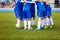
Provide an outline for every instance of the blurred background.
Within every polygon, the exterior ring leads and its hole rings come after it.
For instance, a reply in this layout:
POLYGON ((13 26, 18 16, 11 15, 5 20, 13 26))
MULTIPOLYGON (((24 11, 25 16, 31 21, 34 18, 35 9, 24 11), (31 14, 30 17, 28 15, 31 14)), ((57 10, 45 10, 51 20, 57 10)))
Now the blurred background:
POLYGON ((15 2, 16 4, 16 0, 0 0, 0 8, 14 8, 15 2))
MULTIPOLYGON (((14 6, 17 0, 0 0, 0 8, 14 8, 14 6)), ((60 8, 60 0, 47 0, 50 4, 52 8, 60 8)))
MULTIPOLYGON (((40 30, 40 31, 39 30, 18 30, 15 25, 16 24, 16 18, 14 14, 14 7, 17 0, 0 0, 0 40, 60 40, 60 0, 47 0, 49 4, 49 2, 52 8, 52 17, 54 19, 55 26, 54 29, 50 29, 49 28, 47 30, 40 30)), ((34 28, 37 27, 38 17, 37 17, 37 12, 36 12, 36 19, 35 18, 36 26, 35 25, 33 26, 34 28)), ((21 27, 23 28, 25 26, 23 25, 23 21, 21 22, 21 27)), ((37 10, 36 10, 37 11, 37 10)))

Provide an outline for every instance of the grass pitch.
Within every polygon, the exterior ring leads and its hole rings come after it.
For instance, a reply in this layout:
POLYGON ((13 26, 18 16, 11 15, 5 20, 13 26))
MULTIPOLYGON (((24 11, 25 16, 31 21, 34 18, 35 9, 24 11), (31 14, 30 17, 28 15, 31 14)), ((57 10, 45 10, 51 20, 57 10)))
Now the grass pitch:
MULTIPOLYGON (((54 29, 40 30, 36 31, 38 30, 18 30, 15 26, 16 22, 16 18, 13 12, 0 12, 0 40, 60 40, 60 13, 55 12, 57 13, 53 13, 53 17, 55 24, 55 28, 54 29)), ((21 27, 23 27, 23 22, 21 22, 21 27)), ((36 26, 37 24, 37 16, 36 18, 36 26)))

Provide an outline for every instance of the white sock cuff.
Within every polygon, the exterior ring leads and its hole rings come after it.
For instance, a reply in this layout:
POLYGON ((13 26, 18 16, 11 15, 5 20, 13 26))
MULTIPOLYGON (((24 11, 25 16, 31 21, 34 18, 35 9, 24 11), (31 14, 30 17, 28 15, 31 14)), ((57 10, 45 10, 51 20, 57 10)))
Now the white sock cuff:
POLYGON ((28 24, 31 24, 31 21, 28 21, 28 24))
POLYGON ((50 21, 53 26, 54 24, 53 19, 54 18, 50 17, 50 21))
POLYGON ((27 25, 27 20, 24 20, 24 29, 26 29, 27 25))
POLYGON ((50 19, 48 18, 45 19, 46 26, 49 26, 50 24, 50 19))
POLYGON ((17 19, 17 24, 20 25, 21 20, 19 19, 17 19))
POLYGON ((28 21, 28 29, 32 28, 31 27, 31 21, 28 21))

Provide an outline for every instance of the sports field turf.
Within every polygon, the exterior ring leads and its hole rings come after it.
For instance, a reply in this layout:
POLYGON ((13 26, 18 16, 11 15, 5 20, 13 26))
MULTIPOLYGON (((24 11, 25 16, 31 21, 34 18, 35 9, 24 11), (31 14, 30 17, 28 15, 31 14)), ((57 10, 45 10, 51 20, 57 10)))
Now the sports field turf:
MULTIPOLYGON (((55 12, 57 13, 53 13, 53 18, 55 22, 55 28, 54 29, 40 30, 19 30, 15 27, 16 21, 16 20, 15 16, 13 12, 0 12, 0 40, 60 40, 60 13, 55 12)), ((23 22, 21 22, 21 26, 23 27, 23 22)), ((37 16, 36 18, 36 26, 37 24, 37 16)), ((35 25, 34 29, 36 27, 35 25)))

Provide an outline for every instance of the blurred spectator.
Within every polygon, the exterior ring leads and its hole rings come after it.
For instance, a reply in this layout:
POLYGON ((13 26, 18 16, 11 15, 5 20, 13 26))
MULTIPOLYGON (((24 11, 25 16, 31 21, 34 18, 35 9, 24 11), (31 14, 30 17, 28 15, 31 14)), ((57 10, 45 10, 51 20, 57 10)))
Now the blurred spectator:
POLYGON ((5 4, 5 0, 0 0, 0 6, 3 8, 5 4))
POLYGON ((59 0, 55 0, 55 5, 54 3, 55 7, 56 8, 60 8, 59 0))
POLYGON ((14 8, 15 4, 17 0, 0 0, 0 8, 14 8))
POLYGON ((14 8, 16 1, 14 0, 12 0, 11 8, 14 8))
POLYGON ((8 9, 10 6, 10 1, 9 0, 5 0, 5 5, 8 9))

